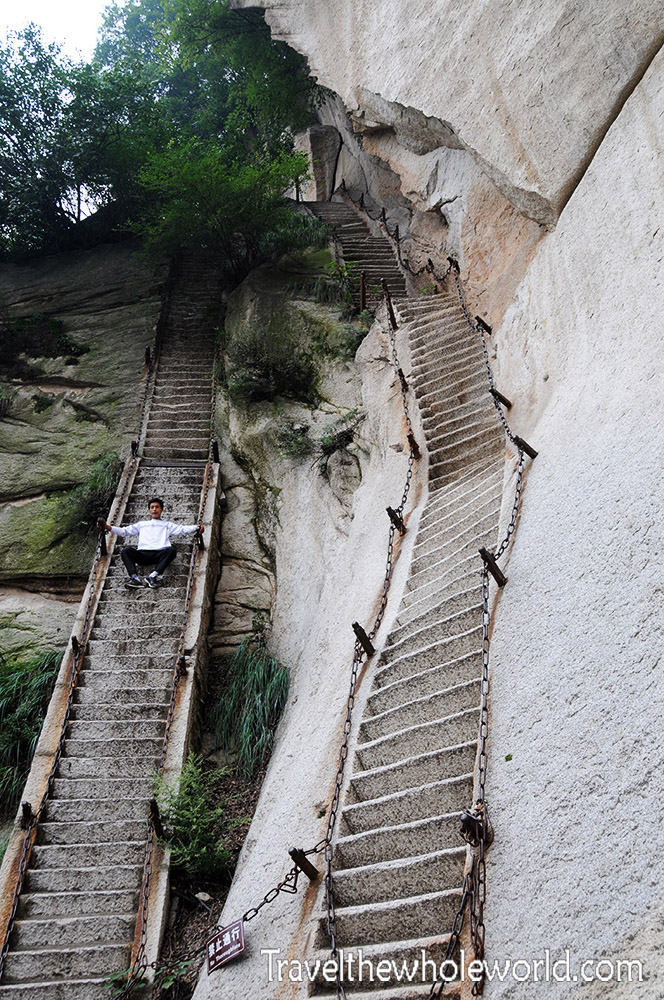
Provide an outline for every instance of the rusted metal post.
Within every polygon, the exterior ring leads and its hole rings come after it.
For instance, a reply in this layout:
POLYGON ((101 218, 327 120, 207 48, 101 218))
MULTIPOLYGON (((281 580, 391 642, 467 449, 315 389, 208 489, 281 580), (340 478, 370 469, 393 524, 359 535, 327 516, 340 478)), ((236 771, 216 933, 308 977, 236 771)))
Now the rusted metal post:
POLYGON ((136 440, 132 440, 131 443, 131 449, 132 457, 136 457, 138 453, 138 441, 136 440))
POLYGON ((381 285, 383 290, 387 305, 390 321, 393 331, 397 331, 398 327, 395 313, 394 312, 391 296, 386 279, 381 279, 381 285))
POLYGON ((26 830, 29 828, 35 818, 31 803, 28 801, 23 801, 21 808, 21 818, 20 823, 21 829, 26 830))
POLYGON ((503 574, 498 565, 494 555, 485 548, 483 547, 479 549, 479 554, 499 587, 504 587, 507 582, 507 577, 503 574))
POLYGON ((370 640, 366 632, 358 622, 353 622, 352 627, 358 640, 369 657, 374 655, 375 649, 370 640))
POLYGON ((381 210, 381 222, 385 225, 387 225, 386 218, 386 210, 384 206, 383 206, 381 210))
POLYGON ((76 635, 72 635, 71 640, 73 651, 75 656, 79 655, 81 647, 78 637, 76 635))
POLYGON ((398 225, 396 225, 394 234, 394 238, 398 245, 399 242, 400 244, 400 230, 398 225))
POLYGON ((319 872, 316 868, 307 858, 303 849, 290 848, 288 852, 291 858, 297 866, 312 882, 317 880, 319 876, 319 872))
POLYGON ((366 272, 363 270, 360 277, 360 312, 364 312, 366 309, 367 289, 366 280, 366 272))
POLYGON ((359 206, 361 210, 364 210, 364 192, 362 192, 360 196, 359 202, 359 206))
POLYGON ((397 372, 400 382, 401 388, 404 393, 408 393, 408 384, 403 371, 400 367, 397 372))
POLYGON ((185 657, 182 653, 177 659, 176 663, 178 675, 183 676, 187 674, 187 665, 185 657))
POLYGON ((389 505, 386 509, 390 520, 399 531, 401 535, 405 534, 406 530, 405 524, 401 515, 391 507, 389 505))
POLYGON ((421 453, 418 445, 413 433, 409 432, 407 436, 407 439, 414 457, 415 459, 419 459, 421 457, 421 453))
POLYGON ((492 328, 478 315, 476 315, 475 320, 477 327, 482 329, 490 337, 492 333, 492 328))
POLYGON ((493 396, 509 410, 513 405, 511 401, 505 396, 498 391, 495 387, 491 387, 490 392, 493 396))
POLYGON ((460 267, 458 263, 454 257, 448 256, 447 259, 452 269, 458 276, 460 273, 460 267))
POLYGON ((218 441, 214 438, 212 441, 212 459, 215 464, 219 464, 220 460, 220 457, 218 441))
POLYGON ((149 345, 145 348, 145 364, 148 369, 151 367, 152 362, 151 353, 151 349, 149 345))
POLYGON ((196 535, 196 543, 200 551, 205 551, 205 545, 203 537, 203 533, 201 529, 196 535))
POLYGON ((531 459, 535 459, 538 455, 538 452, 523 439, 520 437, 515 435, 513 440, 517 447, 524 451, 531 459))

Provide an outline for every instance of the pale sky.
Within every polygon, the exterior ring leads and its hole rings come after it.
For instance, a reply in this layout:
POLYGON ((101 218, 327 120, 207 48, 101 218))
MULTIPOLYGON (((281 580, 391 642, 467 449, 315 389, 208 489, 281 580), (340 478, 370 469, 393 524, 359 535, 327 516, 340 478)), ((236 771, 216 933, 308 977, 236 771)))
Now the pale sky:
POLYGON ((17 31, 32 21, 42 27, 42 37, 46 43, 55 41, 61 45, 68 56, 74 60, 90 58, 97 40, 97 30, 101 22, 102 13, 110 0, 21 0, 17 3, 5 0, 3 13, 0 17, 0 29, 4 42, 8 30, 17 31))

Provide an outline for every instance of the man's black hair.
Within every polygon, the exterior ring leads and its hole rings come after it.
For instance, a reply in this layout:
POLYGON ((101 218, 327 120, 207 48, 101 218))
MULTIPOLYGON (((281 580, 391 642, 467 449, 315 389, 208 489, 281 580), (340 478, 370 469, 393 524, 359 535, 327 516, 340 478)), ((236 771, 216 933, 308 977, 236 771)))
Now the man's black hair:
POLYGON ((161 507, 163 512, 164 506, 164 501, 159 497, 152 497, 148 502, 148 509, 152 504, 153 503, 158 503, 161 507))

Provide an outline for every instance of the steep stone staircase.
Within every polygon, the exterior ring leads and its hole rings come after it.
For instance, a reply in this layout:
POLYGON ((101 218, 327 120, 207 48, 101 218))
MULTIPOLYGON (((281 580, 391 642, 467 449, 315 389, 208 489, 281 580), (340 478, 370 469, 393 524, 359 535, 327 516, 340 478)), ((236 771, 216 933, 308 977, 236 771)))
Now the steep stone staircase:
MULTIPOLYGON (((178 556, 166 573, 161 590, 127 590, 118 545, 113 554, 98 605, 77 686, 63 754, 30 858, 0 988, 0 995, 24 1000, 108 1000, 105 978, 130 966, 145 850, 146 817, 154 773, 160 758, 193 545, 191 537, 177 540, 178 556)), ((210 437, 211 389, 214 341, 208 310, 218 293, 216 271, 193 257, 180 260, 171 294, 141 459, 123 517, 125 525, 146 518, 149 497, 164 496, 166 518, 185 524, 197 523, 210 437)))
MULTIPOLYGON (((479 721, 482 632, 479 547, 495 550, 502 494, 505 454, 503 430, 489 394, 480 340, 468 327, 455 296, 440 294, 417 299, 402 298, 395 302, 401 325, 406 325, 413 367, 407 376, 419 404, 429 457, 429 494, 420 522, 406 589, 395 621, 379 659, 371 668, 372 687, 363 711, 349 765, 333 860, 337 946, 376 965, 381 960, 396 963, 391 974, 370 982, 367 964, 361 981, 345 979, 346 994, 405 999, 427 997, 435 975, 431 966, 421 970, 422 951, 440 967, 460 897, 467 851, 458 833, 461 809, 471 807, 479 721), (398 970, 416 960, 421 964, 411 983, 398 970)), ((359 269, 368 269, 357 230, 364 224, 350 207, 332 205, 316 212, 328 221, 338 220, 340 238, 346 257, 345 229, 352 235, 351 253, 359 269)), ((378 274, 399 290, 392 273, 398 268, 385 240, 378 274)), ((321 965, 329 955, 326 919, 321 917, 316 943, 321 965)), ((330 985, 319 978, 313 986, 314 993, 331 997, 330 985)))

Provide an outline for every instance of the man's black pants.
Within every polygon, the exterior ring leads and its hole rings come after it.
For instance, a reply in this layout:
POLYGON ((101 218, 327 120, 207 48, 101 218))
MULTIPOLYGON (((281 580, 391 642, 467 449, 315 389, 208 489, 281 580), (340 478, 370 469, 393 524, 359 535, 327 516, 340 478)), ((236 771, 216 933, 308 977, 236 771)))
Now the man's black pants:
POLYGON ((129 574, 132 575, 137 573, 137 565, 143 566, 155 564, 155 571, 161 575, 175 558, 177 554, 176 547, 171 545, 158 550, 140 550, 134 547, 128 546, 123 547, 121 551, 121 558, 129 574))

